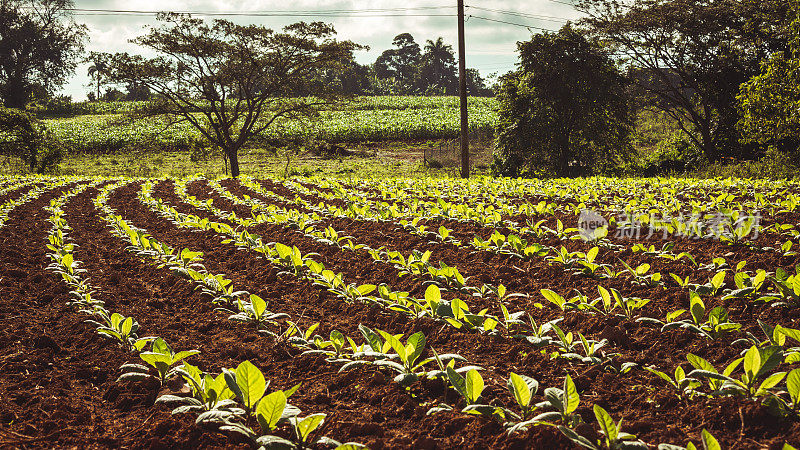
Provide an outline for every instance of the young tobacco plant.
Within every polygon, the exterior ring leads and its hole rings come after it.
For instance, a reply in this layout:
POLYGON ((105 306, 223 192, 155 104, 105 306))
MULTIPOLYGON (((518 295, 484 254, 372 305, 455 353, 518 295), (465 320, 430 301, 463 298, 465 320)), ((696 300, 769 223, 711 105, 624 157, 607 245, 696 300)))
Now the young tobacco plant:
POLYGON ((539 420, 549 422, 559 420, 562 425, 568 428, 573 428, 582 422, 580 415, 574 414, 580 402, 580 398, 572 378, 568 375, 566 375, 562 389, 552 387, 545 389, 544 393, 545 401, 536 404, 536 409, 546 408, 554 410, 538 416, 539 420))
POLYGON ((583 447, 593 450, 599 450, 606 447, 610 450, 637 449, 648 449, 647 444, 637 439, 635 435, 621 431, 622 419, 616 424, 607 411, 598 405, 593 405, 593 411, 600 428, 603 438, 593 442, 569 428, 562 426, 557 427, 564 435, 575 443, 583 447))
MULTIPOLYGON (((722 450, 722 448, 718 441, 704 428, 701 433, 700 448, 707 450, 722 450)), ((698 446, 691 442, 689 442, 687 446, 683 447, 676 445, 662 443, 658 446, 658 450, 698 450, 698 446)))
POLYGON ((737 394, 753 398, 761 397, 769 394, 768 390, 774 387, 782 381, 786 374, 785 372, 778 372, 768 376, 766 374, 780 365, 783 361, 783 352, 781 348, 772 346, 763 348, 752 346, 745 354, 744 358, 739 358, 730 364, 723 373, 717 372, 710 363, 701 358, 691 354, 686 357, 695 368, 688 376, 708 379, 713 390, 711 395, 737 394), (733 371, 741 363, 744 372, 738 379, 731 376, 733 371))
POLYGON ((690 292, 690 301, 689 318, 681 320, 676 320, 686 312, 686 310, 677 310, 672 312, 667 315, 665 323, 653 318, 643 318, 637 319, 637 321, 653 323, 662 325, 661 331, 680 329, 685 329, 700 335, 708 339, 717 339, 726 334, 741 330, 741 324, 728 321, 728 311, 724 308, 720 306, 714 308, 709 312, 699 295, 695 292, 690 292))
MULTIPOLYGON (((157 378, 162 384, 169 378, 177 373, 175 365, 186 358, 201 353, 197 350, 192 350, 176 352, 161 338, 156 338, 152 343, 152 349, 148 352, 141 352, 139 356, 145 362, 156 370, 157 374, 157 378)), ((116 381, 140 380, 153 377, 149 373, 150 369, 146 366, 138 364, 125 364, 119 368, 124 372, 116 381)))
POLYGON ((681 366, 677 366, 674 373, 674 379, 665 373, 651 367, 645 367, 645 369, 665 381, 677 391, 678 397, 687 397, 691 400, 696 394, 695 389, 703 385, 701 382, 695 378, 687 377, 685 371, 681 366))
POLYGON ((228 317, 229 320, 256 325, 258 327, 264 327, 267 325, 277 326, 280 319, 288 319, 290 316, 284 313, 273 313, 267 309, 268 303, 260 297, 254 294, 249 294, 249 301, 242 301, 241 297, 237 297, 237 307, 238 311, 228 307, 219 307, 217 310, 232 314, 228 317))

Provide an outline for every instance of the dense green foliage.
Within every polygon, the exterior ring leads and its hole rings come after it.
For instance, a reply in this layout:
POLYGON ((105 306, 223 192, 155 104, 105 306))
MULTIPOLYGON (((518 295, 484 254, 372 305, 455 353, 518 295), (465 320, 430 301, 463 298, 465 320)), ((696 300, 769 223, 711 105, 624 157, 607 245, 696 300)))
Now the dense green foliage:
POLYGON ((6 107, 21 108, 34 97, 44 97, 50 95, 64 84, 77 65, 87 33, 87 28, 72 21, 70 9, 73 5, 71 0, 5 0, 0 3, 0 99, 6 107))
POLYGON ((27 113, 13 109, 0 108, 0 154, 20 158, 30 171, 39 174, 52 171, 64 157, 64 150, 59 144, 55 142, 41 123, 27 113))
POLYGON ((743 84, 738 98, 741 116, 739 124, 746 141, 767 145, 774 145, 796 153, 800 144, 800 1, 794 0, 795 16, 792 27, 792 38, 790 51, 776 53, 763 63, 761 73, 748 82, 743 84))
POLYGON ((726 158, 751 158, 757 156, 759 148, 740 144, 740 135, 736 127, 739 116, 735 104, 740 85, 758 73, 761 61, 772 52, 785 49, 787 45, 786 33, 788 1, 782 0, 637 0, 631 1, 583 0, 580 7, 589 16, 584 22, 590 31, 614 46, 642 94, 642 101, 670 114, 695 147, 701 150, 710 163, 726 158))
POLYGON ((493 168, 496 173, 507 176, 546 176, 551 175, 572 176, 610 169, 615 161, 625 156, 628 148, 629 123, 627 102, 624 94, 625 80, 612 61, 599 45, 588 40, 568 24, 556 34, 547 33, 536 35, 529 41, 518 44, 521 62, 518 70, 504 77, 498 97, 500 108, 497 132, 497 153, 493 168))

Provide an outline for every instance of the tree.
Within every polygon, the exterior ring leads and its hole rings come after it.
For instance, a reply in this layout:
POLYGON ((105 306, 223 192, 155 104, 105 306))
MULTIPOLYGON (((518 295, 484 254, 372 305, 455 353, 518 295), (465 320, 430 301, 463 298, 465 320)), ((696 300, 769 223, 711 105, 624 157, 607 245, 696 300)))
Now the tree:
POLYGON ((613 164, 614 159, 624 158, 629 148, 630 116, 625 93, 626 81, 614 63, 600 45, 586 38, 568 23, 557 33, 537 34, 529 41, 517 43, 520 59, 517 70, 503 76, 499 93, 499 119, 496 132, 496 148, 493 172, 505 176, 572 176, 599 171, 613 164))
POLYGON ((738 98, 741 117, 739 124, 745 142, 786 148, 796 152, 800 143, 800 1, 794 0, 794 20, 792 26, 792 37, 789 51, 776 53, 763 63, 761 73, 742 85, 738 98))
POLYGON ((735 97, 741 84, 757 74, 760 61, 770 53, 786 47, 786 28, 784 24, 788 2, 783 0, 582 0, 579 8, 589 16, 584 22, 596 36, 615 46, 640 88, 655 100, 652 104, 674 119, 697 148, 701 149, 708 160, 714 162, 725 156, 748 157, 749 149, 741 147, 735 124, 738 120, 735 97))
POLYGON ((167 118, 169 124, 190 123, 207 141, 220 148, 230 163, 232 177, 239 177, 238 153, 250 139, 286 119, 304 119, 318 114, 319 108, 341 98, 338 92, 322 85, 315 93, 315 97, 291 97, 292 93, 306 90, 307 85, 313 82, 313 75, 321 69, 338 67, 352 57, 352 52, 362 47, 349 41, 338 41, 333 38, 335 31, 331 25, 320 23, 295 23, 278 32, 258 25, 243 26, 224 20, 215 20, 210 23, 184 15, 169 13, 156 16, 164 25, 150 29, 149 33, 131 41, 161 54, 152 59, 124 54, 116 54, 111 62, 110 79, 119 84, 134 82, 147 87, 156 96, 149 109, 137 115, 160 115, 167 118))
POLYGON ((47 131, 44 125, 26 112, 15 109, 0 108, 0 134, 4 136, 0 143, 0 155, 19 157, 32 172, 40 174, 52 171, 63 159, 65 155, 65 150, 47 131))
POLYGON ((411 93, 413 90, 413 86, 418 64, 420 60, 420 47, 415 41, 412 35, 408 33, 403 33, 396 36, 393 40, 393 44, 396 48, 384 51, 377 59, 374 66, 377 78, 384 80, 389 79, 394 79, 399 86, 402 93, 411 93))
POLYGON ((487 86, 484 78, 480 76, 478 69, 468 68, 466 71, 466 82, 468 95, 473 96, 485 97, 494 95, 492 89, 487 86))
POLYGON ((420 60, 419 69, 419 85, 420 89, 423 93, 444 94, 453 94, 457 91, 458 81, 456 66, 456 60, 454 55, 452 46, 445 44, 443 38, 439 37, 436 41, 427 40, 425 47, 425 51, 420 60))
POLYGON ((87 70, 87 74, 92 80, 93 78, 96 88, 95 99, 100 100, 101 96, 100 90, 101 88, 101 84, 107 76, 109 65, 109 53, 91 52, 89 56, 84 61, 91 63, 87 70))
POLYGON ((38 89, 50 94, 56 89, 62 86, 73 72, 80 59, 87 33, 87 28, 72 21, 69 8, 73 7, 71 0, 0 0, 0 95, 5 106, 13 108, 23 108, 30 99, 33 92, 38 89))

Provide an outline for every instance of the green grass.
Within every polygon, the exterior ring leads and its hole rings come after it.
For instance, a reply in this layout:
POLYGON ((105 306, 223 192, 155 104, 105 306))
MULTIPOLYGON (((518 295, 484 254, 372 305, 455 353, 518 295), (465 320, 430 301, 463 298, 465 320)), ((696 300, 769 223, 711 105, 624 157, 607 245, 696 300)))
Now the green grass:
MULTIPOLYGON (((386 178, 400 175, 414 177, 434 176, 443 177, 458 177, 458 167, 428 168, 423 163, 423 148, 439 149, 440 141, 430 141, 369 143, 346 145, 357 155, 339 158, 321 158, 308 153, 292 155, 287 169, 286 153, 280 152, 276 154, 259 148, 243 150, 240 156, 241 174, 259 177, 265 176, 280 177, 296 175, 347 178, 386 178)), ((199 159, 193 158, 188 150, 159 151, 153 150, 135 150, 127 153, 111 154, 71 154, 61 164, 57 174, 108 177, 118 176, 141 177, 185 177, 199 172, 211 177, 222 177, 227 175, 222 157, 214 155, 199 159)), ((472 148, 474 173, 486 173, 491 150, 478 140, 472 148)), ((21 173, 18 167, 0 166, 0 174, 12 174, 21 173)))

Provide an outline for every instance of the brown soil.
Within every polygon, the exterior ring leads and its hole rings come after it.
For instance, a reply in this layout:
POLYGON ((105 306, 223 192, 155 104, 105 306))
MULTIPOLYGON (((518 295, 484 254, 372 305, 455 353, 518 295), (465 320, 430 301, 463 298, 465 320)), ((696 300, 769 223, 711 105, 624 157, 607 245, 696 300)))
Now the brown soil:
MULTIPOLYGON (((188 283, 125 251, 125 245, 108 231, 91 202, 98 190, 90 189, 70 201, 65 208, 78 259, 109 309, 137 318, 143 335, 161 336, 177 349, 200 349, 190 362, 214 373, 248 359, 259 367, 278 389, 304 383, 291 400, 307 414, 321 412, 328 415, 322 432, 336 440, 361 442, 373 448, 572 448, 557 430, 543 425, 510 437, 497 422, 454 412, 425 417, 427 407, 444 401, 458 405, 455 393, 434 382, 419 382, 406 391, 391 380, 392 373, 364 367, 339 375, 338 366, 275 342, 249 326, 231 322, 188 283)), ((168 407, 152 404, 163 390, 151 383, 115 383, 121 364, 139 359, 98 336, 83 315, 64 305, 70 296, 58 277, 46 271, 47 213, 43 210, 59 189, 16 209, 0 233, 0 448, 210 448, 244 446, 234 438, 196 427, 192 415, 171 415, 168 407)), ((573 377, 581 395, 580 415, 593 424, 592 403, 602 405, 616 418, 625 418, 623 428, 651 444, 665 443, 684 444, 706 428, 729 448, 779 447, 785 441, 800 445, 800 424, 775 420, 757 402, 735 398, 680 399, 650 373, 639 369, 624 375, 552 358, 517 340, 456 330, 428 319, 414 321, 367 305, 346 303, 294 277, 281 275, 265 259, 223 243, 217 234, 180 229, 141 205, 136 198, 138 183, 113 193, 109 202, 123 217, 170 245, 202 251, 207 269, 231 277, 237 289, 245 289, 268 300, 270 311, 287 313, 304 327, 320 321, 319 335, 337 329, 359 342, 358 323, 396 333, 425 332, 430 346, 441 352, 457 352, 484 369, 486 402, 512 407, 504 380, 511 371, 536 377, 544 387, 560 386, 566 373, 573 377)), ((329 224, 372 246, 433 249, 436 258, 454 264, 478 282, 503 282, 513 291, 535 293, 543 287, 590 290, 598 283, 581 277, 571 277, 539 260, 527 262, 488 253, 475 253, 446 244, 429 244, 393 226, 336 219, 329 224)), ((735 358, 744 347, 731 347, 732 337, 713 341, 674 332, 668 333, 627 320, 569 313, 562 326, 595 339, 610 339, 609 350, 621 354, 615 360, 632 361, 671 372, 679 364, 688 369, 684 355, 691 351, 719 366, 735 358)), ((390 282, 394 288, 421 294, 423 280, 406 277, 398 280, 395 268, 372 262, 369 256, 325 246, 292 231, 273 225, 259 225, 252 230, 268 241, 278 241, 320 253, 320 262, 356 282, 390 282)), ((796 311, 729 301, 733 318, 755 333, 756 318, 798 329, 800 316, 796 311)), ((656 317, 687 302, 679 288, 672 286, 654 293, 624 282, 600 284, 617 287, 625 294, 654 298, 645 310, 656 317)), ((153 193, 183 212, 210 216, 179 201, 170 182, 161 182, 153 193)), ((526 309, 543 321, 563 315, 549 306, 539 309, 530 301, 515 300, 512 309, 526 309)), ((190 193, 201 198, 214 197, 217 207, 247 213, 209 193, 206 185, 192 183, 190 193)), ((680 263, 654 268, 689 274, 693 269, 680 263)), ((790 266, 798 260, 755 261, 767 267, 790 266)), ((726 250, 697 243, 698 254, 726 250)), ((466 235, 477 230, 450 223, 457 232, 466 235)), ((498 307, 474 298, 475 306, 498 307)), ((227 184, 235 194, 246 192, 232 184, 227 184)), ((731 260, 747 257, 735 250, 731 260)))

